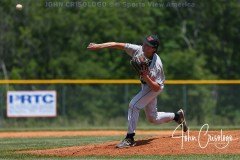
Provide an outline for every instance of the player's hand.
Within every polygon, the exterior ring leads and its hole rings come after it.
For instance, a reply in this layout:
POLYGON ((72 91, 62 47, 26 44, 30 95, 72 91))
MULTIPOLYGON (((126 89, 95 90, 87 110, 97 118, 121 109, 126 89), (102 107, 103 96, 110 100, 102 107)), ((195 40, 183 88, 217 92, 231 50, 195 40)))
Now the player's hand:
POLYGON ((149 75, 149 70, 147 66, 148 65, 144 65, 141 67, 140 74, 143 78, 144 79, 148 77, 149 75))
POLYGON ((100 49, 100 48, 99 44, 94 43, 90 43, 87 48, 87 49, 91 50, 95 50, 100 49))

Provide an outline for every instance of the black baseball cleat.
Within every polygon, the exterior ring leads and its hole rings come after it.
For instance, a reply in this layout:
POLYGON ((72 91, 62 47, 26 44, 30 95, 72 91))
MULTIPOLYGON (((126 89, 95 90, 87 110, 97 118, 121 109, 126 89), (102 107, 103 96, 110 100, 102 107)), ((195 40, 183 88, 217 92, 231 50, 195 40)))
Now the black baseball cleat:
POLYGON ((187 132, 188 128, 186 122, 184 112, 181 108, 177 113, 179 116, 177 123, 180 124, 182 124, 183 130, 185 132, 187 132))
POLYGON ((126 148, 131 147, 136 145, 136 141, 135 143, 134 138, 133 140, 129 138, 126 138, 118 144, 117 143, 116 148, 126 148))

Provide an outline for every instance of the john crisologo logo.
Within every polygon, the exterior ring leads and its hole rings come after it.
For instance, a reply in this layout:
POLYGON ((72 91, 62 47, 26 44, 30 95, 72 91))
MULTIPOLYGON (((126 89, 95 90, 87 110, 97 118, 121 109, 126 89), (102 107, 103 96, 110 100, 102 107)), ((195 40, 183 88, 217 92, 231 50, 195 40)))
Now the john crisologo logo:
POLYGON ((189 129, 185 135, 182 129, 181 131, 181 135, 176 135, 176 131, 178 128, 183 126, 181 123, 180 125, 176 127, 172 134, 172 138, 177 138, 181 139, 181 149, 185 148, 184 147, 184 143, 191 142, 197 142, 200 148, 206 148, 210 143, 214 144, 215 147, 219 149, 223 149, 227 147, 230 143, 231 142, 235 140, 238 140, 238 138, 236 138, 234 139, 232 135, 223 134, 222 128, 220 132, 217 135, 215 131, 214 134, 210 132, 209 131, 209 126, 208 124, 204 124, 200 129, 198 133, 198 136, 190 136, 189 131, 190 133, 189 129))

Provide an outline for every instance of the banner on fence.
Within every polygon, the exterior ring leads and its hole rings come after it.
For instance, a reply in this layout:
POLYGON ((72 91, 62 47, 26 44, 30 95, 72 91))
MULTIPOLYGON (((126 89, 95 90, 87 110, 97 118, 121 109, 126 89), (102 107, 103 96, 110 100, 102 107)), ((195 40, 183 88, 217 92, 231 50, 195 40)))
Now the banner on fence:
POLYGON ((10 117, 55 117, 57 114, 57 108, 56 110, 57 104, 57 96, 56 91, 8 91, 7 94, 7 116, 10 117))

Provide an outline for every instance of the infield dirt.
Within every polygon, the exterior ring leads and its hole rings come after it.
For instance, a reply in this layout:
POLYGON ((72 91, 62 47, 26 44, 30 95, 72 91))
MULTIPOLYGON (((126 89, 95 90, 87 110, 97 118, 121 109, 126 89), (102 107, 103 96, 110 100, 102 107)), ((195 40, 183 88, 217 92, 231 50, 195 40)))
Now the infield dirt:
MULTIPOLYGON (((199 133, 199 131, 190 131, 189 134, 184 134, 184 137, 178 137, 182 135, 182 131, 177 131, 173 136, 179 138, 172 138, 172 131, 138 131, 137 133, 140 135, 148 135, 148 138, 142 139, 136 139, 137 145, 129 148, 119 149, 115 147, 119 141, 110 142, 99 144, 93 144, 82 146, 75 146, 62 148, 42 150, 21 151, 20 153, 24 153, 38 155, 70 156, 86 156, 91 155, 98 156, 102 156, 139 155, 174 155, 185 154, 183 155, 192 154, 240 154, 240 130, 235 130, 231 131, 223 131, 221 134, 221 131, 211 131, 199 133)), ((22 132, 20 137, 41 137, 53 136, 57 137, 70 135, 73 136, 105 136, 120 135, 124 136, 125 131, 70 131, 48 132, 44 131, 44 132, 22 132), (34 135, 31 136, 30 133, 34 135)), ((0 132, 0 137, 7 136, 0 132)), ((16 134, 14 137, 19 137, 20 133, 16 134)), ((8 133, 8 136, 12 135, 8 133)))

